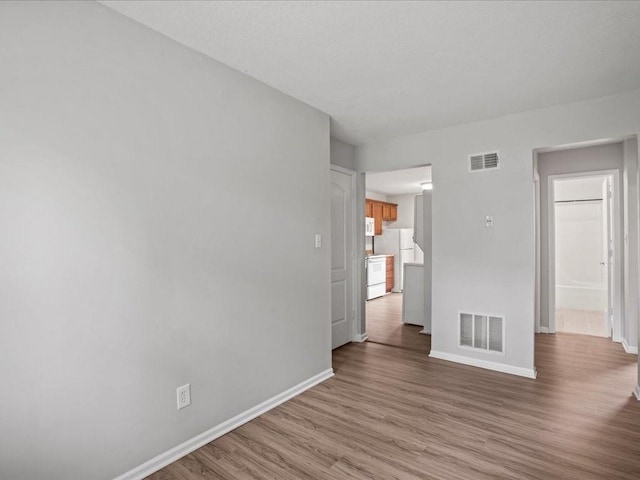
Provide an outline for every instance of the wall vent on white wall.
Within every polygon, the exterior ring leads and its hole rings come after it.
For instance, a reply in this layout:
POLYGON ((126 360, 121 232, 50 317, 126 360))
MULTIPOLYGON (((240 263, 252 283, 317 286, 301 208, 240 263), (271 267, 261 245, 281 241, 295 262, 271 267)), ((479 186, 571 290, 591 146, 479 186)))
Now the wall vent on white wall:
POLYGON ((459 347, 481 351, 485 353, 504 354, 504 328, 505 326, 504 317, 491 315, 464 313, 459 313, 459 347))
POLYGON ((468 165, 470 173, 483 172, 481 171, 500 169, 500 155, 499 151, 480 153, 469 155, 469 165, 468 165))

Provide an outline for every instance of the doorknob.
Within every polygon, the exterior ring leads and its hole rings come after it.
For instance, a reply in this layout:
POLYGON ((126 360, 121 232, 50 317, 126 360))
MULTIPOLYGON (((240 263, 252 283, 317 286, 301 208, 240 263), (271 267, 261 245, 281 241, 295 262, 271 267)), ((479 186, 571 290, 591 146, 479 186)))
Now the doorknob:
POLYGON ((606 262, 600 262, 600 265, 605 266, 606 266, 606 262))

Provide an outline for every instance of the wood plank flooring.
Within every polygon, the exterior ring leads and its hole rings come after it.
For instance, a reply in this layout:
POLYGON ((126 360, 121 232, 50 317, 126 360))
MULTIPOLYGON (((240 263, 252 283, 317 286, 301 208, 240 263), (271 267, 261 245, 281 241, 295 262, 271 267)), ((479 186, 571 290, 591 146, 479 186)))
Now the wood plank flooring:
POLYGON ((412 325, 407 325, 402 322, 402 293, 393 293, 368 301, 366 305, 366 319, 368 339, 372 342, 428 353, 430 349, 430 337, 419 333, 423 327, 412 325))
MULTIPOLYGON (((428 479, 467 480, 502 479, 569 480, 640 479, 640 403, 631 394, 637 379, 636 357, 625 353, 620 345, 599 337, 560 333, 536 337, 536 361, 539 377, 531 380, 430 358, 423 352, 366 342, 346 345, 332 353, 336 376, 148 477, 153 480, 238 479, 428 479)), ((430 336, 420 335, 428 344, 430 336)))

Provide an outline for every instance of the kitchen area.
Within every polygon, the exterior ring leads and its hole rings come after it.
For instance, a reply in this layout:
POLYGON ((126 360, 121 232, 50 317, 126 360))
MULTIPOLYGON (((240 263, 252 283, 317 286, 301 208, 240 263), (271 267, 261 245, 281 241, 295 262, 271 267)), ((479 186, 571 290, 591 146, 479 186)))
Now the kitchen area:
POLYGON ((424 341, 418 333, 430 333, 430 240, 431 168, 427 166, 404 170, 367 174, 365 212, 366 294, 367 303, 366 310, 367 333, 370 341, 398 346, 410 344, 423 348, 424 341), (425 219, 429 224, 425 229, 425 219), (428 258, 425 263, 425 250, 428 258), (428 276, 428 285, 424 282, 428 276), (425 241, 426 232, 429 238, 425 241))

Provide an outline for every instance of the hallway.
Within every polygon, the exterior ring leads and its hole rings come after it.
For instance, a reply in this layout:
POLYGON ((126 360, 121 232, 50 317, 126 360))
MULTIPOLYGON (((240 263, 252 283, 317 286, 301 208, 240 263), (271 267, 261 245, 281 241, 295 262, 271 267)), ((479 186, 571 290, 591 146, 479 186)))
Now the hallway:
POLYGON ((366 305, 366 322, 368 341, 385 345, 403 348, 425 353, 430 352, 430 335, 419 334, 423 327, 402 323, 402 293, 391 293, 384 296, 368 301, 366 305))

